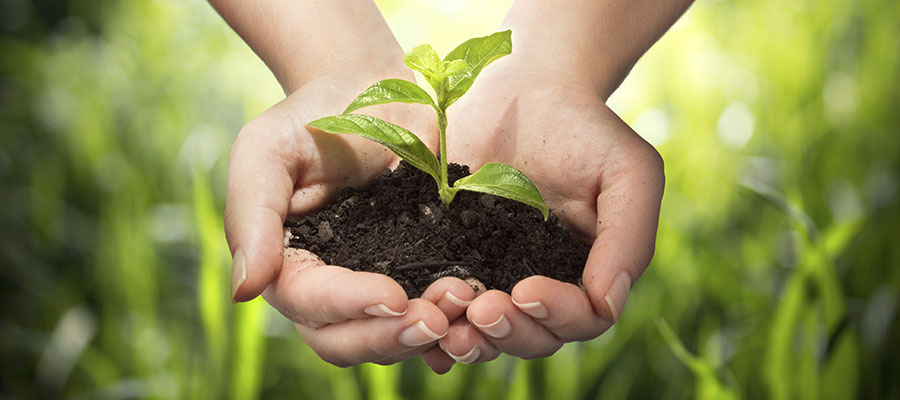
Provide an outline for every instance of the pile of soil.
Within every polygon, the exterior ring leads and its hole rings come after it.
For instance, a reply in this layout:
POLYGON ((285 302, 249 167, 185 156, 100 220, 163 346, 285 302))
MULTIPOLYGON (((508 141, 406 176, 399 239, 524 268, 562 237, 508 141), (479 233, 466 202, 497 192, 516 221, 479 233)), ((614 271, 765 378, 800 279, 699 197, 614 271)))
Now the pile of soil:
MULTIPOLYGON (((538 210, 518 202, 495 196, 459 190, 448 211, 441 205, 433 178, 402 161, 394 171, 387 171, 364 189, 345 189, 331 205, 317 213, 301 217, 289 217, 285 224, 292 234, 288 246, 307 249, 318 255, 326 264, 343 266, 354 270, 382 273, 396 280, 406 291, 410 298, 418 297, 434 281, 444 276, 475 277, 489 289, 497 289, 509 292, 518 281, 533 275, 541 275, 569 283, 579 284, 590 247, 578 241, 559 225, 554 215, 546 222, 538 210)), ((468 166, 449 164, 449 179, 451 183, 470 174, 468 166)))

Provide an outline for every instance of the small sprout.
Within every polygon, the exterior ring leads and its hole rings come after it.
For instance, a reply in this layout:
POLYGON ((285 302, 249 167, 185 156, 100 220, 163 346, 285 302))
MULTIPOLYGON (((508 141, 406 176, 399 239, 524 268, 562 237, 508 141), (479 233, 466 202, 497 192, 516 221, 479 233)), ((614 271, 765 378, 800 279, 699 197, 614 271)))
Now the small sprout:
POLYGON ((483 68, 495 60, 512 52, 511 31, 507 30, 484 37, 470 39, 460 45, 441 60, 429 44, 417 46, 405 56, 404 61, 408 67, 421 73, 436 93, 436 101, 424 90, 412 82, 399 79, 388 79, 377 82, 362 92, 341 115, 331 116, 312 121, 307 125, 329 133, 358 135, 383 144, 411 165, 433 177, 437 183, 439 195, 445 207, 449 206, 458 191, 465 190, 496 195, 524 203, 540 210, 545 220, 549 217, 549 210, 536 186, 524 173, 509 165, 498 163, 487 163, 474 173, 458 180, 451 187, 448 183, 446 137, 447 118, 446 109, 468 91, 483 68), (390 102, 420 103, 432 107, 435 111, 440 134, 440 161, 420 139, 406 129, 374 117, 351 113, 361 108, 390 102))

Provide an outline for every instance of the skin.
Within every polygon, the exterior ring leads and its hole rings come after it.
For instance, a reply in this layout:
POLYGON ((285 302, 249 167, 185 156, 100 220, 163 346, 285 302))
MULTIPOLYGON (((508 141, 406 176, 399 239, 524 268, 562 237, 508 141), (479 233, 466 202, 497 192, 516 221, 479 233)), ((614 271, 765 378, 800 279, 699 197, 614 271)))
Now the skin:
MULTIPOLYGON (((476 297, 469 285, 451 277, 437 281, 418 299, 408 299, 398 284, 383 275, 355 272, 336 266, 325 266, 311 253, 284 248, 282 224, 286 215, 308 213, 324 205, 342 187, 363 185, 399 160, 391 153, 368 139, 310 131, 303 126, 310 120, 340 113, 355 95, 377 80, 391 78, 414 79, 402 63, 402 51, 373 3, 344 1, 320 2, 211 0, 214 7, 270 67, 289 96, 243 127, 232 149, 225 220, 226 236, 234 257, 232 298, 242 302, 260 295, 296 324, 301 337, 326 361, 342 366, 368 362, 388 364, 419 355, 437 373, 447 372, 455 362, 485 362, 504 352, 527 359, 552 355, 564 342, 591 339, 603 333, 620 316, 632 283, 641 275, 652 257, 664 180, 661 157, 603 104, 636 61, 687 7, 690 1, 648 1, 601 3, 577 0, 553 5, 534 0, 519 0, 512 7, 503 28, 513 28, 514 53, 485 68, 469 92, 449 109, 448 150, 451 160, 477 167, 492 160, 517 166, 537 184, 548 204, 576 236, 593 245, 583 276, 584 288, 536 276, 519 282, 510 295, 491 290, 476 297), (312 36, 329 40, 301 40, 312 36)), ((390 104, 360 110, 410 129, 434 150, 438 145, 432 110, 420 105, 390 104)))
MULTIPOLYGON (((583 276, 584 288, 543 277, 527 278, 515 286, 511 295, 498 291, 487 291, 467 307, 467 323, 453 323, 449 334, 440 343, 446 351, 458 356, 468 354, 476 345, 483 356, 473 362, 488 361, 502 352, 525 358, 543 357, 552 354, 565 342, 592 339, 607 330, 621 313, 630 284, 640 276, 652 257, 664 181, 662 160, 656 151, 608 109, 599 98, 574 77, 557 75, 551 78, 543 72, 510 56, 488 67, 472 89, 471 97, 464 97, 452 112, 448 130, 448 155, 473 167, 493 160, 515 165, 536 183, 551 209, 576 236, 593 245, 583 276), (509 321, 511 331, 502 337, 491 337, 491 329, 478 327, 498 320, 502 315, 509 321), (619 278, 615 290, 612 283, 621 272, 628 278, 619 278)), ((439 373, 448 367, 435 355, 424 358, 439 373)))
MULTIPOLYGON (((311 132, 304 127, 308 121, 340 113, 358 93, 377 80, 392 78, 415 79, 402 62, 403 53, 374 4, 344 1, 314 3, 286 1, 254 2, 219 0, 210 2, 269 66, 285 90, 287 97, 247 124, 238 135, 231 152, 224 230, 233 255, 232 300, 244 302, 262 294, 267 301, 296 324, 301 337, 325 360, 341 367, 365 362, 391 363, 415 356, 431 346, 448 329, 447 312, 434 303, 420 299, 409 300, 400 285, 383 275, 355 272, 336 266, 325 266, 312 254, 284 249, 283 221, 288 214, 303 214, 321 207, 343 187, 363 185, 399 161, 395 155, 379 144, 357 137, 311 132), (421 331, 419 321, 434 336, 428 343, 411 345, 400 340, 405 330, 421 331), (391 311, 375 318, 365 310, 377 313, 382 305, 391 311), (309 37, 329 37, 329 42, 302 40, 309 37), (336 54, 333 47, 345 50, 336 54)), ((436 128, 430 120, 431 111, 403 104, 390 104, 362 111, 422 133, 422 140, 436 150, 436 128)))
MULTIPOLYGON (((367 362, 395 362, 418 354, 422 349, 398 341, 401 332, 422 320, 433 333, 440 335, 447 331, 447 316, 435 304, 420 299, 408 300, 400 285, 384 275, 351 271, 337 266, 325 266, 313 254, 283 249, 284 239, 282 224, 287 214, 302 214, 321 207, 342 187, 363 185, 398 161, 394 154, 373 142, 358 137, 311 132, 303 126, 307 121, 340 112, 352 99, 352 94, 365 88, 365 84, 350 84, 347 80, 324 78, 308 83, 249 123, 240 133, 232 149, 225 222, 227 238, 233 253, 245 252, 247 280, 238 283, 233 294, 236 301, 250 300, 260 292, 269 303, 294 322, 303 339, 326 361, 343 366, 367 362), (382 305, 403 316, 373 317, 365 311, 368 307, 382 305)), ((408 107, 384 107, 367 111, 372 115, 400 124, 409 124, 427 132, 432 126, 416 122, 425 120, 421 111, 408 107)))
MULTIPOLYGON (((514 52, 485 68, 468 93, 449 110, 448 153, 452 159, 475 168, 493 160, 517 166, 537 184, 549 206, 572 233, 593 245, 583 275, 584 288, 538 276, 524 279, 513 288, 511 295, 495 290, 480 295, 468 306, 465 320, 454 320, 438 347, 423 353, 422 358, 437 374, 447 372, 455 362, 475 363, 489 361, 504 353, 528 359, 553 355, 565 342, 591 340, 606 331, 620 316, 633 283, 640 277, 653 256, 664 177, 663 161, 658 153, 605 105, 605 101, 618 86, 636 61, 690 5, 690 1, 657 2, 651 1, 600 3, 585 1, 572 1, 552 4, 535 0, 519 0, 514 4, 501 27, 513 29, 514 52)), ((453 279, 438 281, 422 296, 426 298, 442 291, 453 279)))

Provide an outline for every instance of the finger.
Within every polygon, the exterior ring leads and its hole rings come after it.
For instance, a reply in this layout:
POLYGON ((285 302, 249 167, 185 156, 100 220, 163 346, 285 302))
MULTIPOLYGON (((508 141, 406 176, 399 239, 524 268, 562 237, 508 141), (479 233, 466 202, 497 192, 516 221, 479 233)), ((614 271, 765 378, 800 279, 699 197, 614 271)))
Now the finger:
POLYGON ((414 299, 408 302, 408 311, 404 316, 395 318, 370 318, 345 321, 316 328, 297 325, 297 330, 309 346, 324 360, 335 365, 344 367, 365 362, 374 362, 382 364, 389 364, 403 360, 428 349, 447 332, 448 323, 442 312, 433 304, 423 299, 414 299))
POLYGON ((440 375, 447 373, 456 362, 449 356, 438 346, 433 346, 433 347, 425 351, 420 355, 424 363, 430 367, 434 372, 440 375))
POLYGON ((501 354, 500 350, 488 341, 475 326, 473 326, 466 318, 460 318, 451 323, 446 336, 439 341, 439 346, 453 361, 465 364, 469 364, 487 362, 496 359, 501 354))
POLYGON ((284 126, 264 114, 244 127, 236 140, 231 153, 225 215, 225 232, 233 257, 232 282, 232 301, 246 301, 258 296, 275 276, 281 266, 283 243, 283 224, 292 194, 298 168, 294 163, 300 152, 300 144, 284 126))
POLYGON ((499 350, 505 353, 527 359, 549 356, 556 352, 562 345, 561 341, 545 328, 536 322, 529 316, 521 311, 513 304, 509 295, 503 292, 495 290, 491 290, 476 298, 467 309, 467 318, 480 332, 484 334, 485 338, 499 350))
POLYGON ((589 298, 584 290, 575 285, 558 281, 542 276, 532 276, 521 281, 513 288, 511 298, 514 305, 520 310, 551 332, 558 338, 565 342, 590 340, 600 335, 610 327, 611 323, 600 318, 595 312, 589 298))
POLYGON ((657 152, 648 144, 642 141, 630 146, 628 151, 619 152, 609 160, 602 177, 600 193, 597 199, 598 218, 596 231, 597 235, 590 252, 583 276, 583 282, 596 312, 604 319, 614 323, 622 313, 629 292, 633 283, 647 267, 654 253, 660 206, 664 185, 664 177, 662 160, 657 152))
POLYGON ((470 285, 458 278, 452 277, 444 277, 432 283, 425 291, 421 297, 437 305, 445 314, 448 320, 452 321, 463 315, 467 307, 475 297, 475 293, 470 285))
POLYGON ((326 324, 374 316, 379 317, 394 317, 403 315, 407 310, 407 295, 398 283, 386 275, 366 272, 357 272, 342 267, 322 265, 321 261, 311 266, 310 257, 316 257, 306 250, 289 248, 285 250, 286 255, 281 272, 264 293, 266 300, 287 317, 297 323, 310 326, 320 326, 326 324))

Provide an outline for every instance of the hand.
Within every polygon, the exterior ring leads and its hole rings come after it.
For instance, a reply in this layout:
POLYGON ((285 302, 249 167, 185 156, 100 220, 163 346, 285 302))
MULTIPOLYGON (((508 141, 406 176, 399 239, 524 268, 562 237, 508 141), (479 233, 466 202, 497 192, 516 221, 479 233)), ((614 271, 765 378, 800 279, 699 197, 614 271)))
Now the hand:
POLYGON ((467 309, 466 319, 452 320, 448 335, 440 340, 440 348, 423 353, 423 359, 437 372, 446 372, 454 362, 485 362, 497 357, 501 352, 524 358, 544 357, 553 354, 566 342, 593 339, 605 331, 621 316, 630 287, 648 265, 653 253, 664 180, 662 160, 657 152, 614 114, 584 80, 576 75, 530 62, 526 52, 514 53, 485 69, 467 95, 449 109, 448 153, 451 160, 469 165, 473 171, 485 163, 493 161, 507 163, 519 168, 535 182, 552 210, 575 236, 593 244, 583 275, 584 288, 539 276, 527 278, 513 288, 511 295, 493 289, 477 297, 461 281, 449 279, 436 282, 422 297, 437 300, 445 290, 453 290, 455 296, 473 300, 467 309))
MULTIPOLYGON (((637 59, 685 9, 691 1, 603 4, 572 2, 564 5, 518 0, 506 19, 549 67, 541 68, 526 55, 518 69, 507 61, 505 71, 491 67, 450 115, 467 119, 452 122, 449 136, 450 158, 477 167, 490 160, 514 164, 531 176, 564 223, 580 237, 595 240, 583 277, 588 294, 574 286, 537 277, 524 280, 514 288, 512 297, 493 291, 468 304, 475 294, 460 280, 443 280, 432 285, 421 300, 408 301, 404 317, 365 318, 403 313, 405 295, 391 279, 321 265, 311 253, 288 251, 282 260, 281 223, 288 212, 303 213, 321 206, 341 186, 362 184, 397 160, 387 150, 363 139, 311 134, 303 126, 315 118, 340 112, 356 93, 375 80, 393 77, 334 73, 349 65, 378 70, 397 62, 400 49, 373 3, 342 1, 321 2, 210 0, 217 10, 271 68, 289 96, 243 129, 233 148, 226 213, 226 233, 234 258, 232 296, 236 302, 254 298, 268 285, 264 297, 297 324, 301 334, 322 358, 342 366, 365 361, 393 362, 428 348, 425 343, 454 319, 454 334, 422 355, 436 371, 447 371, 453 363, 441 348, 454 355, 467 348, 465 361, 487 361, 503 351, 524 357, 552 354, 564 340, 582 340, 597 336, 617 319, 632 281, 644 270, 652 254, 663 182, 660 157, 601 103, 637 59), (566 64, 583 73, 580 80, 554 69, 566 64), (585 91, 585 81, 598 90, 599 97, 585 91), (608 63, 585 56, 601 54, 608 63), (467 320, 456 320, 467 309, 467 320), (307 40, 314 35, 328 40, 307 40)), ((427 116, 400 105, 373 107, 372 113, 418 132, 431 132, 421 139, 434 148, 436 132, 427 116)))
MULTIPOLYGON (((283 222, 287 214, 303 214, 321 207, 342 187, 363 185, 399 160, 381 145, 359 137, 307 131, 305 124, 313 119, 340 113, 357 93, 376 80, 395 77, 411 79, 411 74, 373 76, 349 72, 312 80, 245 126, 240 133, 232 149, 225 220, 226 234, 234 259, 232 294, 235 301, 247 301, 262 292, 267 301, 295 323, 301 336, 324 360, 342 366, 364 362, 393 363, 420 353, 446 332, 448 323, 444 313, 433 303, 420 299, 408 301, 405 292, 396 282, 384 275, 353 271, 335 266, 325 266, 315 255, 301 250, 284 248, 283 222)), ((421 139, 436 148, 436 129, 427 117, 429 111, 403 104, 372 107, 368 112, 426 135, 421 139)))
MULTIPOLYGON (((232 278, 232 300, 245 301, 262 294, 273 306, 296 323, 301 336, 326 361, 343 366, 365 362, 393 363, 419 353, 447 331, 447 318, 435 304, 419 299, 409 301, 401 287, 387 276, 352 271, 334 266, 324 266, 312 253, 290 249, 284 250, 283 222, 287 214, 302 214, 321 207, 342 187, 363 185, 399 160, 384 147, 363 138, 306 131, 308 121, 342 112, 355 95, 377 80, 390 78, 413 79, 412 73, 402 64, 403 52, 374 3, 343 0, 323 2, 282 0, 250 2, 238 0, 209 0, 219 13, 267 64, 289 96, 247 125, 241 132, 232 150, 225 221, 226 234, 234 259, 232 278)), ((404 104, 383 105, 362 111, 412 129, 430 148, 436 148, 437 131, 430 119, 430 111, 404 104)))

